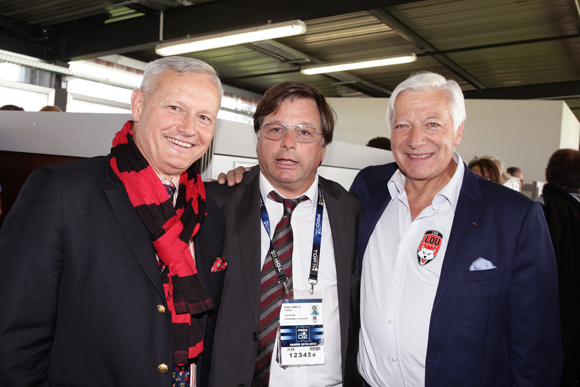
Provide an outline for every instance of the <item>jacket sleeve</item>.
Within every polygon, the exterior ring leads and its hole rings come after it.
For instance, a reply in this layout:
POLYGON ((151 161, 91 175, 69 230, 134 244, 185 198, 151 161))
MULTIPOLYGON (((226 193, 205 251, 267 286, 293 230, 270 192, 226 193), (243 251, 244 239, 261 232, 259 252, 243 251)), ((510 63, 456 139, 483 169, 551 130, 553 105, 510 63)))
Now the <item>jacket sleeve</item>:
POLYGON ((525 218, 519 236, 513 272, 510 285, 509 302, 510 336, 510 356, 511 370, 514 386, 559 386, 563 362, 563 354, 560 330, 557 268, 549 233, 540 205, 534 202, 525 218))
POLYGON ((8 215, 0 231, 0 377, 3 387, 49 386, 47 371, 57 315, 58 291, 63 269, 62 228, 62 205, 60 189, 51 169, 41 169, 32 174, 25 184, 15 204, 8 215))

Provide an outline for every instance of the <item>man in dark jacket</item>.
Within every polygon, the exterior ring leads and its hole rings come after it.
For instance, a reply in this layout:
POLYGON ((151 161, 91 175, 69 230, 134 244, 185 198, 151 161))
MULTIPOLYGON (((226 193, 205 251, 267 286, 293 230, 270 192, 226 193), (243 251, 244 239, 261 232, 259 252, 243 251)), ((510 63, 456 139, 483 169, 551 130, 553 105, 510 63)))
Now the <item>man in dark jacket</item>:
POLYGON ((580 386, 580 380, 580 307, 580 258, 580 247, 577 240, 580 235, 580 151, 569 149, 560 149, 551 156, 546 172, 546 179, 548 183, 543 187, 543 209, 550 232, 558 266, 561 327, 565 356, 564 370, 562 378, 562 386, 580 386))
POLYGON ((193 58, 162 58, 147 65, 141 88, 133 92, 131 100, 133 118, 116 134, 110 155, 43 168, 33 173, 25 184, 0 233, 0 383, 1 387, 52 386, 135 386, 166 387, 188 383, 196 376, 197 386, 206 386, 216 313, 224 277, 222 251, 225 224, 223 217, 213 200, 207 198, 199 175, 192 164, 206 152, 212 140, 222 93, 220 82, 211 66, 193 58))

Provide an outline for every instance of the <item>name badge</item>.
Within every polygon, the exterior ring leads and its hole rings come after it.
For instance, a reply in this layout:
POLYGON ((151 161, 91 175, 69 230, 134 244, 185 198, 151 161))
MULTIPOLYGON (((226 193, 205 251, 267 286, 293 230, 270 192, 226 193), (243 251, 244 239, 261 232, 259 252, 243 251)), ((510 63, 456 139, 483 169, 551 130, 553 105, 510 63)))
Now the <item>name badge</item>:
POLYGON ((305 292, 294 292, 297 298, 284 300, 281 308, 279 336, 279 347, 277 352, 278 362, 281 367, 296 366, 321 365, 325 363, 323 307, 321 292, 315 292, 311 296, 309 291, 305 292))

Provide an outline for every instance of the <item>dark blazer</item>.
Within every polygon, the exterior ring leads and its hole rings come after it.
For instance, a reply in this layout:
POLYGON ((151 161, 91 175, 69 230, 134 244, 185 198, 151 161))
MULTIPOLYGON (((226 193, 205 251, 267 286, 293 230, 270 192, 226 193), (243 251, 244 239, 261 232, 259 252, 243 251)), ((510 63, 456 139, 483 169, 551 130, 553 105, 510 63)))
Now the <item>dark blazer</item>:
MULTIPOLYGON (((557 269, 549 234, 541 207, 521 194, 497 184, 478 177, 465 166, 465 172, 431 315, 426 360, 426 387, 524 386, 558 387, 563 358, 559 326, 557 269), (470 271, 469 266, 480 256, 490 261, 498 268, 484 271, 470 271)), ((373 229, 391 200, 386 184, 397 168, 395 163, 367 168, 358 174, 351 188, 362 200, 365 211, 359 229, 359 253, 362 258, 373 229)))
MULTIPOLYGON (((260 275, 263 258, 261 254, 261 236, 259 174, 257 166, 244 175, 243 181, 235 187, 220 186, 214 183, 208 184, 207 188, 223 212, 226 219, 226 239, 224 243, 224 253, 228 258, 228 262, 221 308, 216 328, 216 337, 214 344, 212 363, 222 365, 214 367, 210 375, 210 387, 250 386, 257 354, 260 305, 260 275)), ((331 229, 336 263, 341 339, 343 378, 344 386, 354 386, 357 378, 356 359, 358 344, 358 323, 359 275, 356 257, 356 242, 357 228, 362 212, 362 208, 358 199, 347 192, 336 183, 320 177, 319 181, 322 186, 331 229)))
POLYGON ((564 368, 562 378, 562 384, 566 386, 578 385, 580 377, 580 248, 578 241, 580 234, 580 202, 573 197, 568 191, 553 184, 548 183, 543 186, 544 212, 550 233, 555 252, 559 273, 560 316, 561 320, 562 338, 565 355, 564 368))
MULTIPOLYGON (((0 383, 3 387, 44 386, 149 386, 154 387, 171 386, 171 371, 162 373, 157 370, 159 364, 172 365, 172 328, 169 314, 158 311, 166 302, 160 274, 149 234, 130 202, 124 186, 109 166, 109 157, 99 157, 41 169, 33 173, 25 184, 0 233, 0 383)), ((208 198, 206 219, 195 239, 196 265, 217 307, 220 299, 224 273, 210 273, 213 260, 222 254, 224 219, 214 202, 208 198)), ((200 324, 205 333, 206 357, 200 360, 199 377, 207 380, 216 312, 212 311, 202 317, 200 324)))

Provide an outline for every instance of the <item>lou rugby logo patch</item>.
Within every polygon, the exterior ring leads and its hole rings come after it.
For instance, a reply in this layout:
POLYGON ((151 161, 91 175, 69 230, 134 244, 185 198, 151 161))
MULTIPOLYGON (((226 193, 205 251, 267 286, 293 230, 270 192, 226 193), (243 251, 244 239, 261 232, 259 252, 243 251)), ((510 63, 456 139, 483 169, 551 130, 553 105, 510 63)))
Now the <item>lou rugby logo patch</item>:
POLYGON ((434 230, 430 230, 425 232, 425 234, 417 250, 418 263, 423 266, 435 259, 439 251, 443 237, 443 235, 439 232, 434 230))

